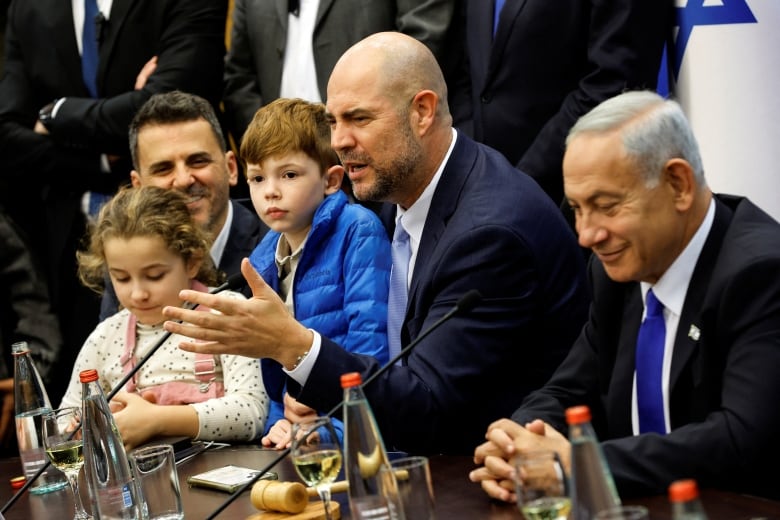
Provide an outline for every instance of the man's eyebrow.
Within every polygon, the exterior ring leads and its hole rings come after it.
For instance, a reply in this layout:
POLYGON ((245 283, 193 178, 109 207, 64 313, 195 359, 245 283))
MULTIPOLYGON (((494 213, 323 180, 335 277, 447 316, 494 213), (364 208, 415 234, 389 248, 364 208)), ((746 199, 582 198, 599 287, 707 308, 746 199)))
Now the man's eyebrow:
MULTIPOLYGON (((356 117, 365 116, 371 116, 372 112, 365 108, 359 107, 345 111, 340 115, 341 119, 348 120, 352 119, 356 117)), ((330 122, 335 121, 336 118, 335 115, 329 112, 326 112, 325 117, 330 122)))
POLYGON ((212 156, 209 152, 205 151, 200 151, 189 154, 186 158, 187 161, 205 159, 211 160, 212 156))
POLYGON ((344 112, 343 116, 345 119, 349 119, 353 118, 357 116, 365 116, 373 114, 371 111, 365 108, 358 107, 344 112))
POLYGON ((147 170, 150 171, 156 171, 170 167, 173 163, 173 161, 167 160, 162 160, 153 163, 148 166, 147 170))
POLYGON ((588 196, 583 202, 586 204, 595 204, 601 199, 615 200, 619 200, 623 197, 621 194, 609 191, 599 190, 588 196))

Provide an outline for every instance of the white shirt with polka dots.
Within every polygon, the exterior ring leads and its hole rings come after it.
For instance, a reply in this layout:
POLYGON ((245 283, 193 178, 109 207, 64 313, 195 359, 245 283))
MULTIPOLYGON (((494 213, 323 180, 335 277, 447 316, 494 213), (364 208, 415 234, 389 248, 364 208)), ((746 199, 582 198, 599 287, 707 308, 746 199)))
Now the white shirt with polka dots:
MULTIPOLYGON (((236 441, 251 441, 262 435, 268 411, 269 401, 262 380, 259 360, 235 355, 220 355, 219 359, 222 366, 225 391, 225 396, 190 405, 197 411, 199 425, 198 440, 236 441)), ((82 386, 78 376, 82 370, 94 369, 98 370, 99 380, 106 394, 125 376, 119 359, 124 351, 130 312, 124 309, 100 323, 90 335, 81 349, 74 365, 69 385, 60 406, 80 406, 82 386)), ((137 391, 142 392, 146 388, 172 381, 190 382, 195 385, 200 384, 193 371, 195 354, 180 350, 177 345, 186 338, 173 333, 136 374, 137 391)), ((135 357, 141 360, 165 333, 162 325, 148 326, 138 324, 135 357)), ((244 298, 239 294, 226 292, 221 294, 244 298)))

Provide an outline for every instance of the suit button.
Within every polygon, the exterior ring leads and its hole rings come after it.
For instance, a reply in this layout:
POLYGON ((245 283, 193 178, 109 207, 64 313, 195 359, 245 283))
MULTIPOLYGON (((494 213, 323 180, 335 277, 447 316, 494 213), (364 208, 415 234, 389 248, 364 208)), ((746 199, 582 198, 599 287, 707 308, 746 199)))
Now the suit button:
POLYGON ((492 97, 488 94, 483 94, 481 97, 481 102, 484 103, 490 103, 492 99, 492 97))

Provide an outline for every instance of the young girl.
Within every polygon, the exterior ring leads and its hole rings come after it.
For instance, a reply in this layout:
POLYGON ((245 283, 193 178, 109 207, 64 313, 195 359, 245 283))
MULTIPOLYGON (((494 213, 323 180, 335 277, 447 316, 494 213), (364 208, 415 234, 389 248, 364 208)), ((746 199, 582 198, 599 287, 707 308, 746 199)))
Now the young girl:
MULTIPOLYGON (((100 293, 106 271, 123 310, 101 322, 89 337, 79 353, 61 406, 75 406, 81 403, 81 386, 78 375, 84 369, 96 368, 105 391, 109 392, 164 334, 162 309, 166 306, 180 306, 179 293, 182 289, 208 290, 207 285, 217 285, 217 272, 209 254, 209 244, 203 232, 191 219, 185 196, 177 191, 151 187, 123 189, 102 209, 90 237, 89 250, 78 255, 80 278, 84 284, 100 293)), ((250 441, 263 432, 268 409, 268 398, 263 384, 258 360, 230 355, 217 356, 192 354, 176 348, 183 338, 173 334, 114 398, 115 419, 126 447, 131 448, 160 435, 186 435, 199 440, 250 441)), ((229 293, 233 298, 244 298, 239 293, 229 293)))

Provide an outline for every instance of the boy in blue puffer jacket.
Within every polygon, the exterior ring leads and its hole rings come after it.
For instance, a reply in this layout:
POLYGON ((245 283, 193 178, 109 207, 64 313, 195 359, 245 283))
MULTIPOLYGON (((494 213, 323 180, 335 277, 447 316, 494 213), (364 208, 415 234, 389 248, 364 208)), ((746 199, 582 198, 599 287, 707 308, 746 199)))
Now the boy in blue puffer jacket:
MULTIPOLYGON (((383 364, 388 360, 386 326, 389 274, 391 267, 390 243, 386 231, 374 213, 358 204, 350 204, 341 187, 344 170, 330 144, 330 133, 324 105, 296 99, 279 99, 258 110, 243 137, 240 148, 254 208, 270 230, 250 256, 251 263, 268 284, 278 293, 297 320, 342 345, 352 352, 374 356, 383 364)), ((270 359, 262 359, 263 380, 272 403, 261 444, 280 449, 289 446, 291 423, 318 412, 298 402, 286 393, 284 372, 280 364, 270 359)), ((339 436, 341 424, 335 420, 339 436)))

